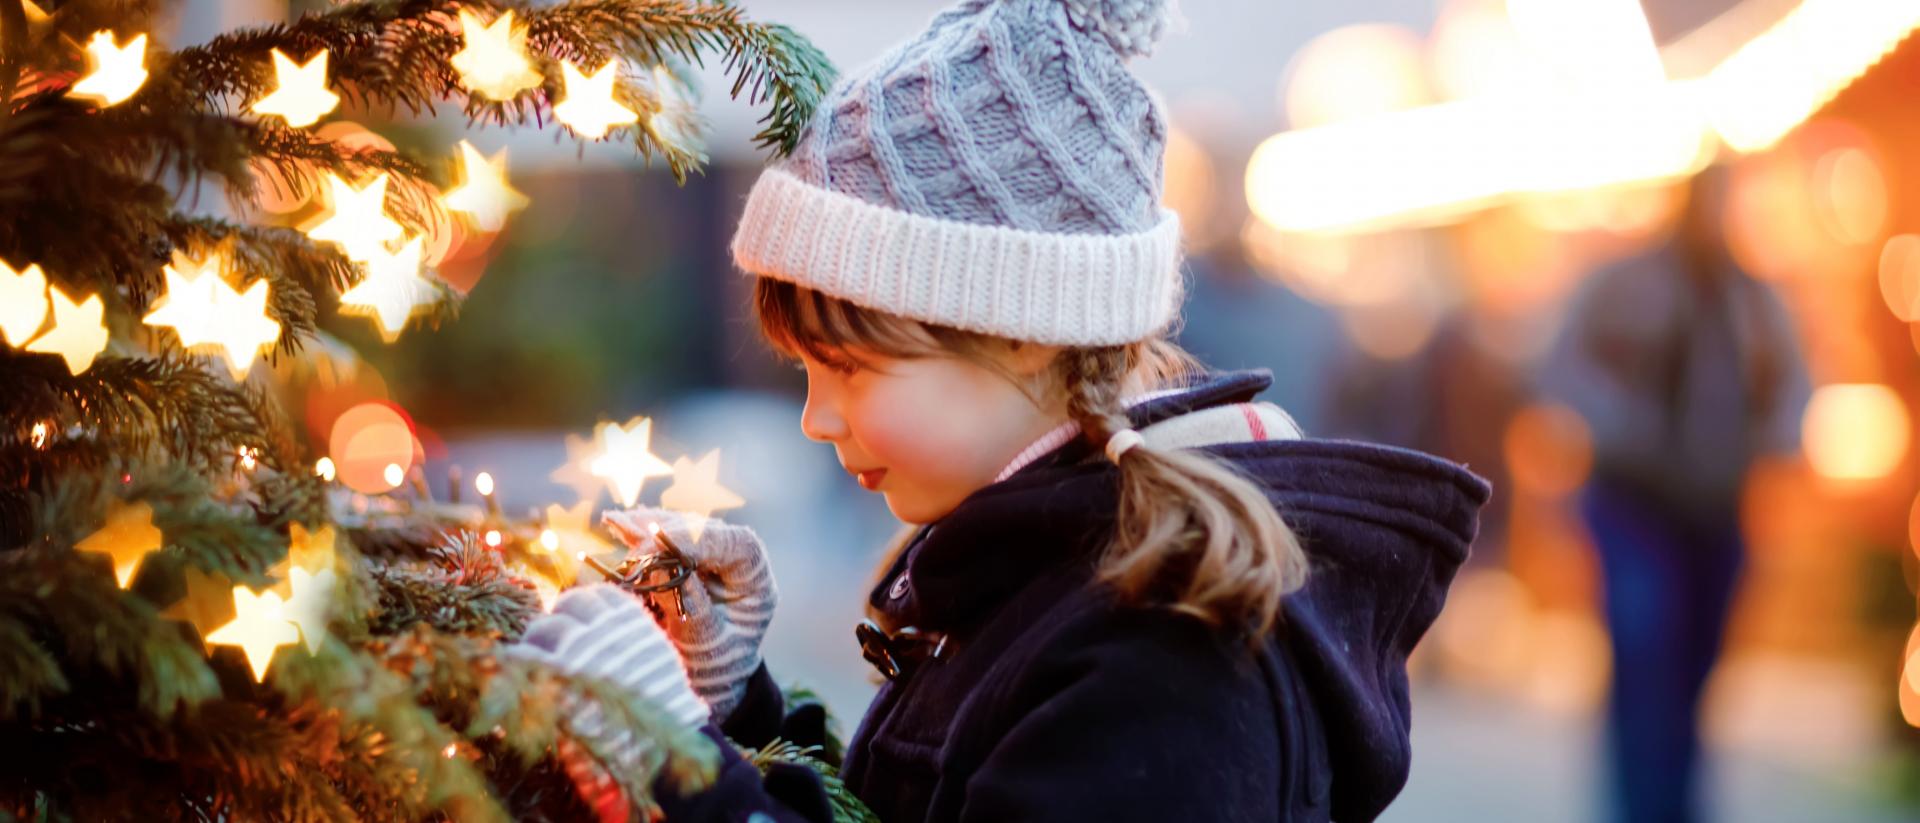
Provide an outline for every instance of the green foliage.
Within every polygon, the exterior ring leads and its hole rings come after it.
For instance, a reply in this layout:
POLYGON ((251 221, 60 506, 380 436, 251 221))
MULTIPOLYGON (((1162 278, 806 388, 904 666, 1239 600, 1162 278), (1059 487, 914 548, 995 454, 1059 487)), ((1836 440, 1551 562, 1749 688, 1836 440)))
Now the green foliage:
MULTIPOLYGON (((150 43, 147 82, 128 100, 104 109, 66 94, 87 67, 79 45, 103 28, 125 37, 151 29, 161 4, 144 0, 44 0, 50 19, 28 23, 21 0, 0 0, 0 262, 37 265, 68 295, 102 297, 111 343, 85 372, 73 376, 61 359, 0 346, 0 741, 0 819, 91 820, 148 817, 206 820, 570 820, 588 815, 551 753, 570 731, 564 706, 598 703, 606 716, 658 742, 649 761, 611 770, 642 806, 655 776, 689 788, 711 779, 716 755, 710 742, 615 689, 496 654, 538 610, 533 592, 468 535, 423 515, 401 525, 334 527, 336 580, 324 637, 278 650, 262 683, 237 648, 210 645, 171 608, 205 575, 258 590, 286 584, 291 529, 327 530, 341 505, 309 471, 314 454, 276 404, 266 368, 237 384, 222 364, 183 350, 174 334, 145 326, 174 255, 226 254, 243 282, 265 277, 281 334, 268 359, 306 357, 323 315, 365 274, 335 248, 287 227, 247 224, 268 187, 305 196, 326 177, 390 176, 388 212, 414 233, 444 218, 437 191, 449 182, 448 157, 347 145, 243 111, 274 82, 269 53, 330 50, 330 82, 350 110, 421 113, 452 104, 481 126, 545 126, 562 88, 559 59, 597 65, 614 56, 646 65, 617 90, 641 121, 610 133, 650 158, 660 154, 679 183, 705 159, 697 146, 656 131, 646 115, 668 104, 651 79, 653 64, 683 81, 706 54, 721 54, 751 103, 770 106, 761 144, 787 152, 833 75, 816 48, 783 27, 748 21, 734 6, 657 0, 581 0, 557 4, 384 0, 333 5, 289 23, 241 30, 177 52, 150 43), (506 103, 468 96, 448 61, 459 47, 459 9, 513 9, 527 24, 543 84, 506 103), (75 549, 127 500, 150 505, 161 542, 123 590, 104 558, 75 549), (202 183, 216 184, 240 220, 189 214, 202 183)), ((433 325, 454 318, 459 296, 438 280, 433 325)))
POLYGON ((379 634, 394 634, 424 623, 439 631, 519 636, 539 610, 535 592, 511 578, 495 552, 487 550, 471 532, 456 534, 451 543, 431 550, 436 563, 376 563, 369 568, 380 593, 371 630, 379 634))
POLYGON ((764 773, 775 763, 787 763, 801 765, 814 771, 819 775, 825 789, 837 823, 879 823, 879 818, 847 788, 835 767, 817 756, 820 746, 802 746, 777 738, 759 749, 742 749, 742 754, 764 773))

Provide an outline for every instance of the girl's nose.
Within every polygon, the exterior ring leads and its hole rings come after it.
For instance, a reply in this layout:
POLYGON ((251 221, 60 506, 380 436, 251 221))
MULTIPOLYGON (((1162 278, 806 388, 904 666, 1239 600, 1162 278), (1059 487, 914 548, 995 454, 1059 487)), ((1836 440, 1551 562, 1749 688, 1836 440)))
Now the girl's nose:
POLYGON ((814 392, 810 390, 801 416, 801 426, 803 433, 808 439, 818 442, 835 442, 845 439, 847 432, 844 420, 834 409, 814 392))

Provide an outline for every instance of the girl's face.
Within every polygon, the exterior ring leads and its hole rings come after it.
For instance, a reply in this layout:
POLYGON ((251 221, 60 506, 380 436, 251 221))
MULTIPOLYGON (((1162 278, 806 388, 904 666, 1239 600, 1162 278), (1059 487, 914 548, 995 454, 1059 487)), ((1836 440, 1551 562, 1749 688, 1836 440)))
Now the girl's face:
MULTIPOLYGON (((864 488, 883 494, 892 513, 905 523, 924 524, 943 517, 974 491, 988 484, 1017 453, 1066 418, 1063 403, 1053 402, 1043 409, 998 371, 959 357, 891 358, 860 352, 865 368, 851 360, 827 363, 802 355, 809 387, 800 427, 809 439, 834 444, 841 464, 864 488)), ((1031 384, 1059 352, 1058 347, 1021 344, 1003 361, 1010 372, 1031 384)))

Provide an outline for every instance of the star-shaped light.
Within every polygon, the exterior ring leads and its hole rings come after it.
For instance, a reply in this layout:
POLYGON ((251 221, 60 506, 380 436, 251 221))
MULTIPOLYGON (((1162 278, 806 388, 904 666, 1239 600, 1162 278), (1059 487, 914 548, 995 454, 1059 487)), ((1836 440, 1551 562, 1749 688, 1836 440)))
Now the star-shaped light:
POLYGON ((207 644, 238 646, 244 651, 257 682, 262 681, 277 648, 298 642, 301 632, 287 617, 285 603, 277 592, 270 591, 257 595, 244 586, 234 586, 233 591, 234 618, 206 637, 207 644))
POLYGON ((254 281, 244 293, 235 291, 222 280, 216 281, 215 302, 221 321, 214 331, 217 345, 224 351, 231 373, 236 381, 243 379, 261 349, 271 346, 280 338, 281 325, 267 315, 266 305, 269 295, 269 283, 264 277, 254 281))
POLYGON ((56 285, 49 288, 54 320, 53 327, 27 345, 26 350, 32 352, 58 354, 64 359, 71 373, 76 376, 88 369, 95 358, 105 347, 109 335, 103 322, 104 306, 99 295, 93 295, 77 304, 56 285))
POLYGON ((387 243, 401 238, 405 232, 402 226, 387 216, 383 211, 389 177, 383 172, 359 189, 355 188, 329 171, 327 179, 332 207, 323 219, 305 230, 309 237, 318 241, 330 241, 339 244, 354 261, 365 261, 384 251, 387 243))
POLYGON ((595 501, 605 485, 604 481, 592 473, 589 468, 594 458, 594 443, 591 439, 568 433, 565 438, 566 462, 549 474, 550 481, 573 490, 580 501, 595 501))
POLYGON ((378 251, 365 262, 366 274, 360 282, 339 297, 344 311, 373 315, 385 339, 389 342, 396 340, 410 318, 432 294, 432 286, 420 275, 423 238, 415 235, 397 252, 378 251))
POLYGON ((144 33, 137 35, 123 47, 116 47, 114 35, 108 30, 95 31, 86 47, 91 72, 72 86, 69 94, 94 101, 103 107, 115 105, 132 96, 144 83, 148 75, 144 65, 147 37, 144 33))
POLYGON ((233 618, 232 581, 223 575, 204 571, 196 567, 186 566, 182 573, 187 593, 161 613, 163 618, 191 623, 203 639, 219 626, 233 618))
POLYGON ((646 478, 673 474, 672 467, 650 452, 651 419, 636 416, 624 426, 612 423, 602 423, 596 430, 597 453, 588 467, 592 474, 605 480, 615 499, 625 507, 634 506, 646 478))
POLYGON ((289 127, 306 127, 337 107, 340 98, 327 88, 328 50, 322 49, 304 65, 296 63, 276 47, 271 53, 274 64, 277 86, 274 91, 254 103, 250 110, 256 114, 281 116, 289 127))
POLYGON ((484 156, 465 139, 458 144, 461 154, 461 185, 444 195, 444 202, 449 209, 468 213, 477 228, 490 232, 500 230, 509 212, 523 208, 529 201, 524 195, 510 186, 506 178, 506 149, 502 149, 491 158, 484 156))
POLYGON ((334 569, 336 553, 336 534, 332 526, 326 526, 310 531, 296 521, 289 526, 290 543, 286 562, 291 566, 317 573, 334 569))
POLYGON ((161 548, 164 543, 161 531, 152 524, 153 509, 144 501, 125 503, 116 501, 101 528, 74 546, 79 551, 103 554, 111 559, 118 585, 123 589, 129 586, 143 561, 148 554, 161 548))
POLYGON ((27 342, 40 328, 48 311, 47 280, 37 264, 30 264, 23 270, 15 271, 4 260, 0 260, 0 335, 9 345, 17 347, 27 342))
POLYGON ((591 75, 584 74, 570 61, 562 61, 565 84, 565 98, 553 107, 554 116, 581 137, 596 139, 604 136, 610 127, 638 122, 638 114, 616 102, 614 98, 614 86, 617 75, 616 61, 610 60, 591 75))
POLYGON ((331 598, 336 582, 336 574, 331 568, 314 573, 303 568, 293 567, 288 578, 292 594, 283 606, 286 619, 297 627, 309 653, 317 653, 324 639, 331 598))
POLYGON ((483 96, 500 101, 510 100, 522 91, 540 85, 542 77, 531 65, 525 45, 527 31, 525 25, 515 25, 512 9, 505 11, 490 24, 483 25, 477 16, 463 7, 458 13, 465 46, 448 61, 460 73, 463 85, 483 96))
POLYGON ((703 164, 710 160, 702 145, 701 134, 702 126, 692 89, 663 64, 656 64, 653 69, 653 88, 658 99, 658 108, 648 116, 648 126, 656 138, 680 150, 697 156, 703 164))
POLYGON ((673 466, 674 482, 661 496, 661 506, 688 514, 689 529, 695 541, 698 541, 706 523, 714 511, 742 506, 745 501, 736 494, 718 483, 719 449, 714 449, 695 462, 683 457, 677 458, 673 466))
POLYGON ((268 315, 266 308, 270 286, 265 278, 258 279, 243 293, 235 290, 224 280, 224 256, 215 251, 202 261, 192 261, 176 253, 175 264, 163 268, 168 287, 159 306, 142 320, 148 325, 173 327, 182 346, 190 350, 212 348, 223 352, 234 380, 244 379, 260 350, 278 341, 282 326, 268 315))
POLYGON ((177 249, 173 253, 173 263, 163 267, 166 291, 143 320, 146 325, 172 327, 182 347, 189 348, 213 342, 215 338, 210 332, 215 321, 215 286, 221 281, 226 267, 224 253, 214 250, 199 260, 193 260, 177 249))
POLYGON ((591 529, 594 500, 584 500, 568 507, 563 507, 557 504, 550 504, 545 508, 546 527, 555 537, 555 545, 550 548, 541 543, 543 549, 569 557, 575 556, 580 552, 596 555, 607 551, 613 547, 591 529))

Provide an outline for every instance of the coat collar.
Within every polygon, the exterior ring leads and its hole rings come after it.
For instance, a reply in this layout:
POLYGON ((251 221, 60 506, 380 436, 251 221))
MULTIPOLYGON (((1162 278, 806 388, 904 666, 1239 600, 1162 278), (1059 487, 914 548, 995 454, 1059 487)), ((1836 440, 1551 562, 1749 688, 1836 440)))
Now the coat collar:
MULTIPOLYGON (((899 624, 937 631, 954 627, 998 606, 1042 571, 1065 561, 1090 561, 1111 530, 1115 505, 1111 468, 1084 439, 1075 438, 1023 467, 1010 477, 977 490, 944 517, 919 529, 869 596, 869 602, 899 624)), ((1128 415, 1136 430, 1199 409, 1248 401, 1273 383, 1269 369, 1205 373, 1177 392, 1154 397, 1129 408, 1128 415)))

